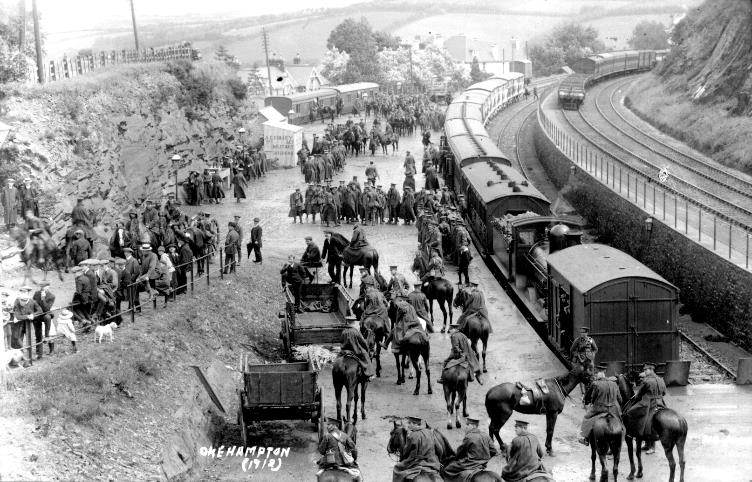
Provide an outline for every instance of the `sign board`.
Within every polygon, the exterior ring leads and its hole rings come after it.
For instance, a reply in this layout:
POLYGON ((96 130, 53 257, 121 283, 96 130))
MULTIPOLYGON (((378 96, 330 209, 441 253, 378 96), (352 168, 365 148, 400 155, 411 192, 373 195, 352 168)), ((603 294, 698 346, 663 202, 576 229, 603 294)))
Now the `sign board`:
POLYGON ((299 126, 271 121, 263 122, 264 130, 264 150, 269 160, 277 159, 279 167, 293 167, 297 165, 297 151, 301 149, 303 137, 303 128, 299 126))

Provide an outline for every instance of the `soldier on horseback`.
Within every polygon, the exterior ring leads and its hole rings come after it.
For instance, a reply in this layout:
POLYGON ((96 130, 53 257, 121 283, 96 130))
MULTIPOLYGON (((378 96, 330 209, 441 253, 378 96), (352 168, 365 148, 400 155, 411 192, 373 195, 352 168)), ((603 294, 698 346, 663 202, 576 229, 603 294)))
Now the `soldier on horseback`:
POLYGON ((393 468, 393 477, 392 482, 404 482, 412 479, 422 474, 428 477, 433 477, 433 480, 441 480, 439 473, 440 467, 440 463, 434 447, 434 437, 429 428, 422 428, 422 419, 415 417, 407 417, 409 432, 401 459, 393 468))
POLYGON ((339 420, 332 418, 327 418, 327 432, 323 434, 318 446, 318 450, 322 457, 317 464, 322 468, 317 475, 321 475, 325 469, 342 469, 353 477, 353 481, 359 482, 361 480, 357 462, 358 453, 355 443, 349 435, 339 429, 340 424, 339 420))
POLYGON ((594 363, 594 359, 597 353, 598 348, 593 338, 588 335, 590 329, 584 326, 580 328, 581 333, 579 337, 574 341, 570 349, 570 357, 572 361, 576 361, 582 364, 585 369, 590 373, 593 373, 594 363))
POLYGON ((398 267, 397 265, 390 266, 391 278, 388 284, 387 290, 391 292, 394 295, 401 292, 409 290, 409 284, 406 279, 405 276, 398 272, 398 267))
POLYGON ((482 291, 477 288, 478 287, 477 283, 473 283, 469 283, 469 288, 464 288, 465 294, 462 307, 463 311, 458 321, 457 331, 464 332, 466 324, 471 315, 478 314, 488 319, 488 312, 485 303, 485 299, 482 291))
POLYGON ((478 419, 467 417, 466 419, 467 427, 465 436, 462 442, 456 451, 455 455, 449 458, 450 462, 444 461, 444 467, 442 471, 442 476, 445 482, 463 482, 470 479, 476 473, 485 469, 491 458, 497 455, 497 451, 490 437, 485 433, 480 431, 478 427, 479 423, 478 419))
POLYGON ((353 227, 353 232, 351 240, 349 246, 354 249, 358 249, 369 245, 364 231, 362 227, 356 221, 353 227))
POLYGON ((505 482, 521 482, 526 480, 528 476, 538 472, 546 472, 545 468, 541 462, 543 452, 536 436, 527 431, 528 426, 528 422, 520 420, 515 421, 515 433, 518 435, 513 439, 509 453, 508 462, 502 470, 501 476, 505 482))
POLYGON ((450 336, 451 346, 451 351, 449 357, 443 362, 442 373, 437 382, 443 385, 443 374, 446 369, 448 364, 454 360, 458 360, 453 364, 467 363, 470 369, 468 372, 468 382, 474 381, 474 376, 480 385, 484 385, 480 378, 481 369, 480 364, 475 353, 472 349, 469 339, 462 332, 456 331, 450 336))
POLYGON ((363 376, 371 380, 374 376, 367 342, 355 324, 353 319, 350 324, 342 331, 341 353, 350 352, 358 360, 363 376))
POLYGON ((578 441, 586 446, 589 445, 591 432, 595 422, 599 417, 598 415, 604 416, 611 415, 622 423, 621 418, 621 405, 622 401, 618 386, 615 381, 605 377, 606 365, 601 364, 596 367, 595 379, 590 385, 583 400, 584 404, 592 404, 586 413, 581 426, 581 437, 578 441))
POLYGON ((442 258, 437 250, 432 250, 432 256, 428 264, 426 273, 421 277, 421 281, 426 287, 432 279, 444 277, 444 264, 442 258))
POLYGON ((361 281, 359 297, 364 297, 366 292, 369 287, 379 289, 376 281, 366 268, 360 268, 361 277, 361 281))
MULTIPOLYGON (((640 375, 643 380, 634 395, 625 406, 624 410, 625 416, 629 416, 630 418, 640 420, 641 434, 643 439, 648 440, 652 440, 652 420, 653 416, 657 411, 666 407, 665 402, 663 398, 666 393, 666 386, 664 380, 654 372, 655 366, 653 363, 644 363, 644 370, 640 375)), ((650 446, 647 453, 654 453, 654 447, 650 446)))

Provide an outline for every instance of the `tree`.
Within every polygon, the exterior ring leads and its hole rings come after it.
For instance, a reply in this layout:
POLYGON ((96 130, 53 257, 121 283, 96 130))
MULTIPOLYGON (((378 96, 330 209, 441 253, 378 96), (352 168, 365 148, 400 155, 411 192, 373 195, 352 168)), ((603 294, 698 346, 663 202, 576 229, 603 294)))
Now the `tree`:
POLYGON ((487 79, 493 75, 486 72, 481 71, 477 58, 478 57, 474 57, 471 65, 470 74, 471 81, 474 83, 480 82, 487 79))
POLYGON ((548 46, 537 44, 533 44, 530 48, 529 55, 532 65, 534 71, 536 76, 547 76, 555 73, 565 64, 564 59, 564 51, 559 47, 548 46))
POLYGON ((226 61, 229 56, 229 53, 224 45, 219 45, 215 53, 215 58, 219 61, 223 62, 226 61))
POLYGON ((341 84, 345 83, 345 76, 350 57, 347 52, 342 52, 335 47, 326 51, 318 70, 324 77, 334 84, 341 84))
POLYGON ((657 50, 669 48, 668 38, 668 34, 664 25, 657 21, 642 21, 636 25, 631 38, 627 41, 631 48, 641 50, 657 50))
POLYGON ((378 51, 389 50, 395 50, 399 48, 401 39, 397 36, 392 35, 388 32, 382 31, 376 31, 372 33, 377 46, 378 51))
POLYGON ((573 22, 568 22, 558 26, 541 42, 534 43, 530 49, 530 59, 533 64, 533 69, 536 75, 549 75, 556 72, 564 65, 573 65, 578 59, 596 54, 605 50, 605 45, 598 37, 598 31, 592 27, 573 22))
POLYGON ((372 28, 364 17, 358 22, 351 18, 346 19, 334 28, 328 37, 327 44, 328 49, 337 49, 341 52, 346 52, 350 56, 343 80, 347 83, 352 82, 377 80, 379 76, 376 59, 378 51, 378 46, 372 28))

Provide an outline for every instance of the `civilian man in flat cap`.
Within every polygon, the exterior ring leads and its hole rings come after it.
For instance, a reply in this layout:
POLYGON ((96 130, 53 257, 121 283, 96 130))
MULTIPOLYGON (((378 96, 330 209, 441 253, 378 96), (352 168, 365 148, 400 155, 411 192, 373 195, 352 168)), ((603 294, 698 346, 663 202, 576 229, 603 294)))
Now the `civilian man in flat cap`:
POLYGON ((615 381, 606 378, 605 373, 607 366, 604 364, 599 364, 596 368, 595 376, 593 382, 589 385, 583 401, 584 404, 591 404, 584 417, 581 427, 581 437, 578 441, 585 445, 589 445, 591 432, 596 420, 602 416, 610 414, 621 423, 621 405, 622 401, 619 388, 615 381))
POLYGON ((404 294, 410 289, 410 285, 407 281, 404 275, 398 272, 398 265, 392 265, 388 268, 390 268, 391 278, 387 286, 387 290, 391 292, 393 296, 397 294, 404 294))
POLYGON ((311 236, 306 236, 305 239, 306 245, 306 249, 301 258, 301 265, 305 267, 309 283, 314 280, 314 274, 307 268, 310 267, 318 268, 322 266, 321 259, 321 252, 318 246, 313 241, 311 236))
POLYGON ((300 306, 301 300, 301 287, 304 279, 308 276, 305 269, 295 260, 295 256, 291 254, 288 257, 288 261, 283 267, 280 272, 282 279, 282 285, 284 289, 288 285, 294 298, 295 309, 297 313, 304 313, 300 306))
POLYGON ((13 310, 15 323, 12 324, 11 339, 11 348, 16 349, 20 349, 23 345, 23 338, 27 330, 27 324, 30 330, 34 319, 42 314, 42 309, 32 298, 31 287, 25 286, 19 289, 19 294, 14 303, 13 310))
MULTIPOLYGON (((41 313, 33 319, 37 357, 37 359, 42 358, 43 352, 43 341, 49 337, 51 322, 51 315, 50 311, 54 305, 55 295, 49 291, 50 282, 43 281, 37 284, 41 288, 35 292, 33 296, 33 301, 41 308, 41 313)), ((52 353, 54 348, 54 343, 49 342, 49 352, 52 353)))
POLYGON ((243 232, 240 221, 241 217, 238 215, 234 215, 234 226, 236 233, 237 231, 238 239, 236 253, 236 257, 235 261, 239 267, 242 256, 242 250, 243 232))
POLYGON ((327 262, 329 275, 332 283, 341 283, 342 261, 342 256, 336 243, 332 239, 332 231, 325 231, 325 240, 323 246, 322 256, 327 262))
POLYGON ((479 430, 479 420, 475 418, 466 417, 466 431, 464 439, 456 451, 455 455, 451 457, 451 461, 446 462, 441 474, 445 482, 464 482, 469 479, 474 473, 481 470, 485 470, 487 465, 491 458, 497 455, 497 451, 494 446, 493 442, 488 434, 479 430))
POLYGON ((15 186, 15 180, 9 177, 6 181, 7 185, 3 188, 2 195, 0 198, 0 204, 2 204, 4 216, 4 221, 7 229, 9 230, 16 225, 18 215, 20 212, 20 201, 21 201, 19 193, 15 186))
POLYGON ((403 449, 402 460, 393 467, 393 482, 403 482, 411 480, 422 473, 424 476, 431 477, 436 481, 442 480, 439 471, 441 466, 434 447, 434 436, 431 430, 423 427, 422 419, 410 416, 407 420, 408 435, 403 449))
POLYGON ((594 369, 594 360, 598 350, 598 348, 594 340, 589 335, 590 328, 583 326, 580 329, 580 333, 579 338, 575 339, 570 349, 570 357, 573 362, 575 361, 581 363, 582 365, 588 373, 592 374, 594 369))
POLYGON ((536 436, 528 432, 528 422, 520 420, 516 420, 514 426, 516 435, 511 444, 508 457, 508 462, 504 467, 501 474, 504 481, 509 482, 520 482, 530 475, 537 472, 547 472, 541 461, 543 451, 536 436))

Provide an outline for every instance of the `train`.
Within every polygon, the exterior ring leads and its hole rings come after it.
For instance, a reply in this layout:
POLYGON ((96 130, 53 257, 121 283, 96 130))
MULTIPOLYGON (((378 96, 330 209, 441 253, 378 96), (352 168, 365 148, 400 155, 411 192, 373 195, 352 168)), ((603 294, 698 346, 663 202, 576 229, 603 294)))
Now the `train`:
POLYGON ((562 81, 558 90, 558 99, 561 108, 577 110, 584 101, 587 87, 599 81, 612 76, 651 70, 667 51, 645 50, 634 51, 621 51, 604 53, 582 58, 576 61, 572 67, 575 72, 562 81))
POLYGON ((566 354, 582 326, 590 328, 590 334, 599 346, 598 360, 635 367, 647 361, 660 362, 679 358, 679 335, 677 326, 679 289, 627 254, 608 246, 582 243, 583 219, 573 216, 556 216, 551 209, 551 203, 493 142, 485 128, 489 120, 521 95, 517 82, 524 82, 522 73, 511 79, 493 78, 471 86, 448 106, 441 144, 441 167, 447 185, 466 199, 465 220, 475 244, 489 267, 509 289, 538 332, 553 349, 566 354))
POLYGON ((350 113, 357 99, 363 100, 372 97, 374 93, 379 91, 379 84, 370 82, 357 83, 323 87, 318 90, 284 96, 270 96, 265 98, 265 106, 272 106, 279 112, 287 117, 290 122, 297 125, 308 122, 311 110, 316 103, 320 108, 326 107, 335 108, 338 97, 343 101, 343 113, 350 113))

